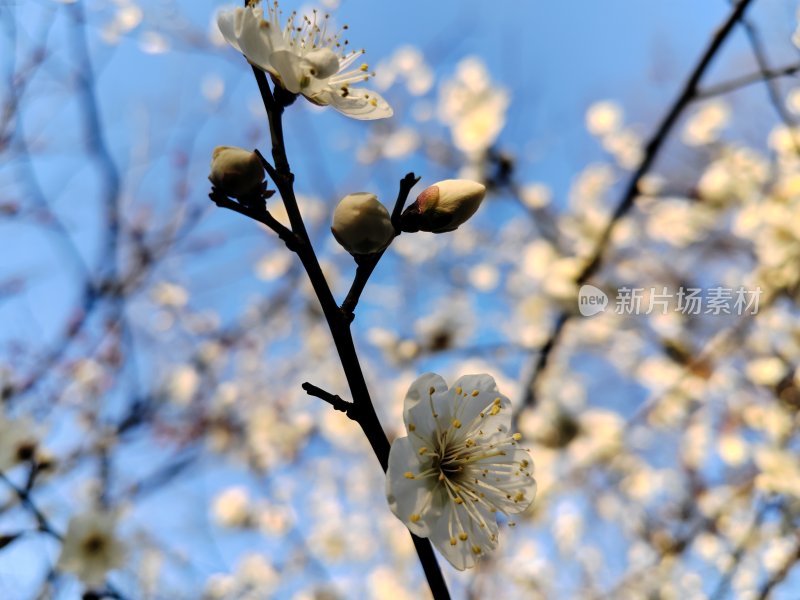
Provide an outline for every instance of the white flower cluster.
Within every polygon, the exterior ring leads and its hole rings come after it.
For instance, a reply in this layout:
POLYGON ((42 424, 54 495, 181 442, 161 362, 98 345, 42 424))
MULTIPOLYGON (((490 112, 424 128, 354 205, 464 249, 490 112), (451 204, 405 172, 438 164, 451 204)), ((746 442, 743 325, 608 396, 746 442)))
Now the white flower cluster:
POLYGON ((484 153, 495 141, 505 125, 506 113, 511 99, 508 91, 492 82, 487 68, 478 57, 468 57, 459 63, 454 77, 443 85, 440 93, 439 114, 442 121, 450 127, 454 145, 468 155, 484 153))
POLYGON ((64 537, 62 549, 57 564, 59 570, 72 573, 79 577, 83 582, 92 587, 102 586, 108 572, 123 566, 126 552, 124 546, 115 534, 117 518, 115 514, 105 511, 92 511, 73 516, 69 523, 64 537))

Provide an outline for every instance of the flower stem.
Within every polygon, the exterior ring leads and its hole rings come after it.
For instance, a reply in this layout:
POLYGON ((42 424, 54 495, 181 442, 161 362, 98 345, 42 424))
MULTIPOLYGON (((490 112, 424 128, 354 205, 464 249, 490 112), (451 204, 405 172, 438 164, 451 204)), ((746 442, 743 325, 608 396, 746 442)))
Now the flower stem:
MULTIPOLYGON (((359 301, 361 295, 370 277, 386 250, 376 253, 356 258, 357 268, 353 283, 341 307, 342 312, 348 323, 354 321, 354 311, 359 301)), ((409 172, 400 182, 400 188, 391 217, 391 222, 394 227, 396 237, 401 234, 400 225, 400 217, 411 190, 421 179, 409 172)))
MULTIPOLYGON (((320 304, 329 328, 349 386, 355 410, 350 410, 367 438, 383 470, 387 471, 390 445, 373 405, 356 350, 349 325, 351 320, 338 306, 322 271, 301 216, 294 191, 294 176, 290 169, 285 147, 282 118, 284 108, 294 100, 279 88, 271 94, 265 73, 254 68, 254 72, 267 113, 270 129, 274 167, 270 174, 286 208, 293 233, 300 240, 293 249, 300 259, 320 304)), ((437 600, 449 600, 450 595, 429 540, 420 538, 412 534, 413 541, 433 596, 437 600)), ((416 180, 412 173, 403 180, 398 198, 400 210, 416 180)), ((375 264, 368 272, 362 275, 364 285, 375 264)))

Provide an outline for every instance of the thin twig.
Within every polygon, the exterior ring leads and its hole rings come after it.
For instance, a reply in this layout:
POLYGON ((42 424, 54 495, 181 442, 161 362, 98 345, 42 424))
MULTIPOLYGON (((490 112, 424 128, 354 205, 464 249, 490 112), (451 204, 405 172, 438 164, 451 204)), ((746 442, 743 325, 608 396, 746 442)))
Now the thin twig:
POLYGON ((214 188, 208 197, 219 207, 228 209, 248 217, 272 229, 291 251, 296 251, 297 246, 301 243, 300 238, 271 215, 268 210, 251 207, 232 200, 214 188))
MULTIPOLYGON (((357 268, 355 278, 345 299, 341 306, 341 310, 348 322, 352 322, 354 318, 354 312, 361 295, 373 272, 386 250, 368 255, 355 257, 357 268)), ((408 173, 400 182, 399 192, 391 216, 391 221, 395 231, 395 238, 401 234, 400 219, 402 212, 411 190, 421 180, 413 173, 408 173)))
POLYGON ((351 420, 357 420, 354 409, 356 405, 354 403, 343 400, 340 396, 332 394, 308 382, 304 382, 301 387, 311 396, 316 397, 330 404, 336 410, 345 413, 351 420))
POLYGON ((730 564, 719 581, 714 591, 710 596, 710 600, 722 600, 727 596, 730 584, 741 565, 742 560, 748 548, 752 543, 771 505, 765 501, 756 513, 747 533, 741 540, 732 554, 730 564))
POLYGON ((780 68, 760 70, 737 78, 708 87, 700 91, 696 95, 696 100, 703 100, 713 97, 727 94, 748 86, 766 81, 794 75, 800 72, 800 62, 780 68))
MULTIPOLYGON (((794 131, 796 123, 793 117, 784 104, 780 89, 776 81, 770 78, 766 78, 762 76, 762 80, 768 93, 769 99, 776 113, 789 131, 793 147, 796 153, 800 155, 800 145, 794 131)), ((762 74, 770 70, 767 53, 758 30, 746 17, 741 23, 746 32, 752 51, 754 57, 762 74)))
POLYGON ((25 509, 34 517, 37 522, 38 530, 60 541, 64 538, 54 529, 48 520, 36 505, 30 494, 32 490, 20 488, 16 485, 2 473, 0 473, 0 480, 4 482, 15 494, 25 509))

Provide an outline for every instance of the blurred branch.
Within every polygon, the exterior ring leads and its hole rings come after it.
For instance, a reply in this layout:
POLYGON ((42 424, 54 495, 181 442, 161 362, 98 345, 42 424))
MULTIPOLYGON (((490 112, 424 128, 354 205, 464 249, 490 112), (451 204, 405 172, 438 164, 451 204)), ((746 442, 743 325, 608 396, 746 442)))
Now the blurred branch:
POLYGON ((713 592, 710 596, 710 600, 723 600, 728 594, 730 583, 741 565, 742 560, 748 547, 756 536, 767 512, 770 507, 770 503, 764 502, 758 510, 747 532, 738 544, 732 555, 732 560, 713 592))
POLYGON ((784 77, 795 75, 800 71, 800 63, 794 64, 775 69, 761 69, 756 72, 733 79, 729 81, 710 86, 698 92, 696 96, 696 100, 704 100, 713 97, 727 94, 748 86, 759 83, 784 77))
POLYGON ((105 207, 105 237, 99 262, 105 265, 108 277, 113 278, 117 270, 117 242, 120 232, 119 199, 121 188, 121 177, 112 157, 105 138, 100 109, 95 92, 95 82, 92 64, 87 42, 85 16, 82 0, 79 0, 68 6, 73 23, 72 32, 73 51, 79 62, 79 67, 76 71, 84 122, 84 134, 89 153, 94 157, 104 185, 103 200, 105 207))
MULTIPOLYGON (((718 351, 719 353, 734 342, 736 338, 752 321, 755 314, 747 313, 735 322, 733 326, 720 330, 706 343, 695 357, 685 362, 680 373, 670 384, 645 400, 627 420, 627 424, 629 427, 646 418, 659 403, 672 392, 678 389, 681 384, 695 371, 704 369, 718 351)), ((779 295, 777 291, 767 290, 760 304, 759 310, 763 310, 771 305, 779 295)))
MULTIPOLYGON (((63 535, 58 533, 50 523, 48 519, 36 505, 30 494, 30 490, 20 488, 8 479, 4 474, 0 473, 0 481, 2 481, 15 493, 23 507, 36 519, 39 530, 61 542, 63 541, 63 535)), ((88 592, 84 593, 84 598, 88 597, 101 598, 114 598, 118 600, 126 600, 124 596, 107 582, 104 590, 88 592)))
POLYGON ((717 520, 723 515, 726 508, 730 503, 752 491, 755 473, 748 476, 744 481, 734 486, 725 503, 721 504, 712 514, 704 515, 689 527, 688 531, 674 540, 663 548, 649 564, 626 574, 619 580, 613 584, 607 592, 600 594, 600 597, 609 600, 613 600, 625 595, 621 593, 636 582, 646 578, 652 571, 664 562, 667 557, 685 553, 690 547, 693 541, 701 532, 708 531, 715 532, 717 525, 717 520))
POLYGON ((49 535, 59 541, 62 541, 63 537, 53 528, 48 520, 36 505, 30 494, 30 489, 22 488, 18 487, 10 480, 4 474, 0 473, 0 481, 2 481, 14 492, 21 504, 36 520, 39 531, 49 535))
MULTIPOLYGON (((104 239, 99 260, 100 268, 104 273, 94 282, 87 273, 79 305, 73 312, 70 320, 57 340, 37 362, 36 367, 24 378, 20 384, 9 389, 5 399, 30 392, 43 381, 46 375, 62 358, 87 323, 99 299, 107 294, 114 295, 120 291, 116 281, 118 244, 120 225, 118 201, 121 189, 121 178, 108 148, 103 132, 103 127, 95 91, 95 83, 85 30, 85 16, 82 2, 78 1, 68 7, 71 19, 71 37, 73 52, 79 63, 77 82, 84 124, 84 132, 87 149, 97 164, 104 185, 103 196, 105 214, 103 231, 104 239)), ((57 230, 69 247, 72 243, 64 227, 59 228, 56 220, 57 230)), ((76 257, 76 261, 81 265, 80 254, 74 248, 69 252, 76 257)))
POLYGON ((770 67, 767 56, 766 49, 762 41, 761 36, 755 26, 748 19, 743 18, 741 23, 745 30, 748 40, 762 76, 762 80, 766 88, 770 102, 779 118, 789 130, 791 139, 796 153, 800 155, 800 143, 794 133, 795 121, 793 117, 784 104, 780 89, 774 78, 765 77, 764 74, 770 71, 770 67))
MULTIPOLYGON (((772 590, 786 579, 793 567, 800 559, 800 540, 799 538, 795 546, 794 552, 790 553, 784 562, 780 567, 762 586, 755 597, 759 600, 766 600, 770 597, 772 590)), ((795 537, 800 537, 796 532, 795 537)))
MULTIPOLYGON (((701 79, 726 40, 753 0, 740 0, 714 35, 678 96, 645 147, 643 159, 629 180, 620 200, 608 223, 597 240, 594 250, 576 279, 579 285, 583 284, 599 270, 615 226, 633 207, 639 192, 639 184, 643 177, 648 174, 679 118, 696 96, 701 79)), ((556 319, 553 330, 542 348, 527 383, 523 405, 533 405, 535 401, 535 389, 539 379, 546 368, 550 357, 559 341, 564 328, 573 313, 564 311, 556 319)))

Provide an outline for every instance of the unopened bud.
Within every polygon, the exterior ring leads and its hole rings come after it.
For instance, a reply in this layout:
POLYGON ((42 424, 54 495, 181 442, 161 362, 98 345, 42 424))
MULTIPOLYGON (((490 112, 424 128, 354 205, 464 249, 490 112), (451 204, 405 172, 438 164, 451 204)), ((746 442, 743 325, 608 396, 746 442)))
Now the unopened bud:
POLYGON ((260 159, 256 153, 236 147, 217 146, 212 153, 211 170, 209 178, 213 185, 225 194, 232 197, 239 198, 250 196, 264 190, 264 169, 260 159))
POLYGON ((468 180, 444 180, 433 185, 424 190, 418 197, 416 201, 403 212, 401 220, 401 230, 407 232, 425 231, 436 233, 442 233, 452 231, 468 220, 478 209, 485 195, 486 188, 482 184, 468 180))
POLYGON ((384 250, 392 240, 395 234, 388 210, 378 200, 374 194, 363 192, 346 195, 338 204, 333 215, 333 225, 331 230, 336 240, 350 253, 356 255, 371 254, 384 250))

